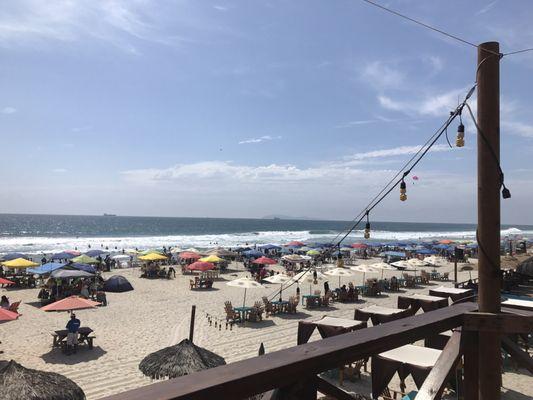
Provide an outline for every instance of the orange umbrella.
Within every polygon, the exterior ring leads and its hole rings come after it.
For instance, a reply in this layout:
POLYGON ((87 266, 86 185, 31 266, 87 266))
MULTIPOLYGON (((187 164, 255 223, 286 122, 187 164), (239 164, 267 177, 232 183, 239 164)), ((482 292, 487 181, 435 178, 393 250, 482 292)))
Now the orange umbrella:
POLYGON ((95 308, 97 306, 101 303, 90 300, 82 298, 78 296, 71 296, 64 299, 55 302, 40 308, 44 311, 69 311, 81 309, 95 308))
POLYGON ((15 282, 9 280, 4 278, 0 278, 0 284, 2 285, 6 284, 4 285, 11 285, 15 283, 15 282))
POLYGON ((5 321, 9 321, 16 320, 19 316, 19 314, 15 312, 10 311, 5 309, 0 309, 0 322, 5 321))
POLYGON ((454 242, 452 240, 444 239, 445 240, 440 240, 439 243, 442 244, 450 244, 454 242))

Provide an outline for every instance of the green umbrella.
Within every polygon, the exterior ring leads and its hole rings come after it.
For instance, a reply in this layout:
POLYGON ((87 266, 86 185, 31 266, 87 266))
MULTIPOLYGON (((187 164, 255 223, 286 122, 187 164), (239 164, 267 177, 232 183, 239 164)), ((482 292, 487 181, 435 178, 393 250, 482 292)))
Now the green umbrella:
POLYGON ((71 261, 75 263, 88 264, 96 264, 100 262, 96 259, 91 257, 84 254, 83 254, 72 259, 71 261))
POLYGON ((310 256, 318 255, 321 253, 317 250, 312 249, 312 250, 307 251, 306 254, 310 256))

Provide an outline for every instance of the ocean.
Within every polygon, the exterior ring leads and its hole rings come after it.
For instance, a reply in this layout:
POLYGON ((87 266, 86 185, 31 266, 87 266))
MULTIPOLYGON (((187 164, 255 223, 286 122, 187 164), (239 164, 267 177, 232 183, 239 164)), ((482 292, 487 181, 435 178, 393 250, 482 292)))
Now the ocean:
MULTIPOLYGON (((281 244, 293 240, 316 242, 329 242, 351 224, 347 221, 268 219, 201 218, 102 216, 31 215, 26 214, 0 214, 0 253, 17 252, 32 254, 45 253, 77 248, 84 252, 89 246, 93 249, 107 247, 111 250, 135 248, 141 249, 179 246, 183 248, 193 247, 206 248, 220 246, 229 247, 268 243, 281 244)), ((470 224, 380 222, 372 222, 371 238, 376 241, 434 239, 445 238, 474 240, 476 225, 470 224)), ((511 235, 516 236, 533 237, 533 226, 515 225, 504 225, 502 229, 502 237, 511 235)), ((346 239, 346 244, 363 238, 363 225, 346 239)))

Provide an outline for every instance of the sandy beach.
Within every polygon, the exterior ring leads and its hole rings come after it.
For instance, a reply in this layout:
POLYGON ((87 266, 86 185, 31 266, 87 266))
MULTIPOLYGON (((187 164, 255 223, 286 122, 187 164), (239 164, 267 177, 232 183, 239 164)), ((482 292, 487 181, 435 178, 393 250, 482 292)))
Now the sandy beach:
MULTIPOLYGON (((188 336, 190 311, 193 304, 197 306, 195 333, 194 339, 195 343, 219 354, 229 363, 251 357, 257 354, 259 346, 263 342, 267 353, 295 345, 298 320, 316 318, 326 315, 348 318, 353 318, 354 308, 373 304, 396 307, 397 293, 377 298, 364 297, 356 304, 335 303, 327 310, 308 310, 299 306, 299 314, 287 316, 275 316, 264 319, 262 323, 248 323, 226 328, 223 310, 224 301, 228 300, 239 306, 243 300, 243 290, 224 284, 229 280, 248 275, 240 263, 232 263, 230 271, 215 282, 213 291, 190 291, 189 286, 189 276, 178 273, 176 279, 169 280, 140 278, 140 269, 123 269, 104 274, 104 278, 116 274, 124 275, 136 289, 132 292, 120 293, 108 293, 108 306, 92 310, 82 310, 77 313, 83 326, 91 326, 96 337, 94 350, 80 348, 77 354, 67 356, 57 349, 52 349, 52 331, 64 328, 68 318, 68 313, 42 312, 37 297, 38 289, 9 290, 1 289, 2 294, 7 294, 12 301, 22 300, 21 317, 16 321, 0 325, 1 348, 4 352, 3 359, 13 359, 27 367, 57 372, 69 377, 82 387, 89 400, 95 399, 151 383, 138 369, 139 362, 148 354, 164 347, 177 343, 188 336), (207 317, 208 313, 214 320, 224 320, 222 326, 209 325, 207 317)), ((533 396, 533 378, 522 370, 521 374, 507 371, 504 375, 505 399, 524 399, 533 396)), ((247 305, 266 295, 270 295, 278 289, 279 285, 265 284, 265 289, 248 290, 247 305)), ((370 393, 370 375, 364 374, 361 380, 353 384, 347 382, 347 388, 363 393, 370 393)), ((459 272, 459 280, 464 281, 477 276, 477 270, 459 272)), ((430 286, 403 291, 409 293, 427 293, 430 286)), ((356 273, 351 280, 359 284, 362 279, 362 273, 356 273)), ((284 292, 285 297, 295 294, 296 285, 284 292)), ((439 267, 439 272, 450 271, 454 268, 450 265, 439 267)), ((332 277, 329 281, 333 289, 338 283, 338 277, 332 277)), ((301 295, 309 293, 309 285, 302 284, 301 295)), ((321 337, 315 332, 311 340, 317 340, 321 337)), ((321 282, 312 289, 323 289, 321 282)), ((359 263, 371 263, 377 260, 364 260, 359 263)), ((432 282, 432 286, 442 285, 440 282, 432 282)), ((348 279, 343 277, 342 284, 348 283, 348 279)), ((452 286, 452 282, 445 282, 445 286, 452 286)))

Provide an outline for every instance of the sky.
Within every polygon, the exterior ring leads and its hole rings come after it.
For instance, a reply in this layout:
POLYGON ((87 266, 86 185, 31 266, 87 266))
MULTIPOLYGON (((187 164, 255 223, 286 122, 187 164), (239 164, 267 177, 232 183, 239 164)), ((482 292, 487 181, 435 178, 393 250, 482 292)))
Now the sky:
MULTIPOLYGON (((386 13, 359 0, 171 1, 127 0, 27 1, 4 2, 0 10, 0 213, 100 214, 252 218, 275 214, 326 219, 352 219, 443 122, 475 81, 477 50, 386 13)), ((386 221, 476 222, 476 138, 470 118, 465 114, 466 146, 450 148, 443 138, 412 173, 420 179, 407 178, 408 201, 400 202, 398 189, 370 214, 372 219, 386 221)), ((533 197, 533 51, 501 59, 501 162, 512 198, 502 202, 502 223, 533 224, 531 205, 533 197)), ((529 1, 385 0, 380 3, 476 43, 499 40, 503 53, 533 46, 533 3, 529 1)), ((456 121, 449 129, 450 142, 455 143, 456 121)))

